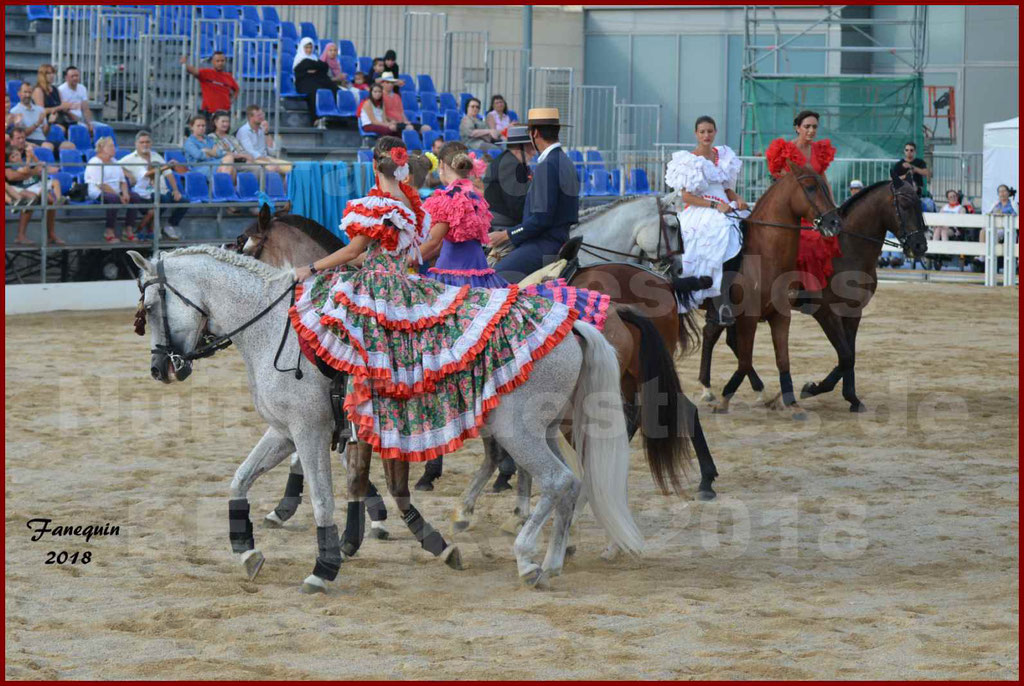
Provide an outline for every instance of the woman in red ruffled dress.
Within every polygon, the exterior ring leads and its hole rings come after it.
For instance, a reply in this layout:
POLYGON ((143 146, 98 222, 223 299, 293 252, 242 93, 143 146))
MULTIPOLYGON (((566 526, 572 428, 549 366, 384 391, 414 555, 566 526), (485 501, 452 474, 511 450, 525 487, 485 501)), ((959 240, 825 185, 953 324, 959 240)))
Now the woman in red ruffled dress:
MULTIPOLYGON (((819 113, 809 110, 803 110, 794 118, 794 126, 797 136, 792 142, 779 137, 771 143, 765 153, 770 174, 776 179, 790 170, 785 162, 791 161, 795 164, 811 167, 815 172, 823 176, 835 156, 836 151, 829 139, 815 140, 818 131, 819 113)), ((802 287, 804 291, 820 291, 826 284, 833 271, 832 260, 841 255, 837 237, 823 237, 816 229, 806 228, 801 231, 797 265, 797 270, 802 273, 802 287)))
POLYGON ((360 438, 384 457, 421 462, 457 449, 467 437, 474 436, 501 394, 508 393, 528 378, 534 361, 546 355, 570 333, 579 313, 553 300, 520 293, 517 285, 491 289, 449 285, 408 273, 408 257, 416 256, 431 226, 430 214, 423 209, 417 190, 402 182, 409 174, 407 149, 401 139, 383 135, 373 149, 377 183, 367 196, 347 203, 341 226, 351 238, 349 245, 294 272, 300 283, 290 315, 304 352, 315 361, 350 375, 350 386, 343 405, 360 438), (356 271, 334 270, 365 253, 364 265, 356 271))

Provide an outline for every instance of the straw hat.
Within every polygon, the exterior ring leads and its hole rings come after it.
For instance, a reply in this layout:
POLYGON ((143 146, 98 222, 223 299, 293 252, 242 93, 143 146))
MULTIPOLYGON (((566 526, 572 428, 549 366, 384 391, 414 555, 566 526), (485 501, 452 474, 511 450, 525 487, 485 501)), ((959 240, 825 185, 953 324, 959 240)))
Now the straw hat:
POLYGON ((561 122, 558 108, 532 108, 528 110, 527 126, 536 126, 555 125, 563 127, 572 126, 561 122))
POLYGON ((378 82, 384 81, 395 82, 399 82, 401 79, 396 78, 392 72, 383 72, 380 77, 376 78, 378 82))

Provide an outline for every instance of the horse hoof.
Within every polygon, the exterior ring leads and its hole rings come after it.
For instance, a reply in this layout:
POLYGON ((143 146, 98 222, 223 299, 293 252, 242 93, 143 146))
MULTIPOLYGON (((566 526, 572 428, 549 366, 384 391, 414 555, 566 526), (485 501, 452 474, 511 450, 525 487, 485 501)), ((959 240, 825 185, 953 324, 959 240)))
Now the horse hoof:
POLYGON ((300 589, 302 593, 306 594, 327 593, 327 588, 326 583, 318 576, 311 574, 304 580, 300 589))
POLYGON ((525 522, 525 519, 514 514, 508 517, 500 526, 500 530, 504 533, 511 535, 517 535, 525 522))
POLYGON ((448 545, 443 552, 442 550, 441 558, 445 565, 456 571, 461 571, 465 569, 461 558, 461 554, 457 546, 458 545, 448 545))
POLYGON ((576 551, 576 544, 567 545, 564 556, 567 559, 575 555, 576 551))
POLYGON ((538 565, 532 564, 528 570, 520 575, 520 578, 525 585, 530 588, 542 589, 549 588, 547 573, 538 565))
POLYGON ((343 541, 341 544, 340 549, 342 553, 345 558, 350 558, 355 556, 358 550, 358 545, 353 542, 349 541, 343 541))
POLYGON ((263 554, 259 550, 249 550, 242 554, 241 561, 247 577, 250 582, 254 580, 259 573, 265 561, 263 554))
POLYGON ((712 407, 712 414, 728 414, 729 410, 728 406, 717 405, 712 407))
POLYGON ((390 536, 389 532, 385 529, 381 527, 371 527, 369 534, 370 537, 379 540, 389 540, 390 536))
POLYGON ((704 389, 704 390, 699 399, 702 402, 709 404, 715 402, 717 398, 713 392, 709 389, 704 389))
POLYGON ((614 560, 620 555, 620 550, 618 546, 614 544, 609 544, 601 554, 600 557, 604 560, 609 562, 614 560))
POLYGON ((702 490, 697 491, 696 499, 700 501, 705 501, 705 502, 714 500, 717 496, 716 492, 712 489, 702 490))
POLYGON ((544 574, 549 578, 559 577, 562 573, 562 567, 550 567, 543 570, 544 574))
POLYGON ((265 527, 275 529, 283 528, 285 522, 277 515, 276 511, 272 511, 264 517, 263 523, 265 527))
POLYGON ((808 417, 807 413, 803 410, 798 408, 793 410, 791 415, 791 419, 795 421, 806 421, 808 417))
POLYGON ((862 413, 867 411, 866 406, 862 403, 855 404, 851 404, 849 412, 853 413, 862 413))
POLYGON ((469 528, 470 524, 470 520, 454 520, 452 523, 452 529, 454 533, 460 533, 465 531, 469 528))
POLYGON ((800 398, 803 399, 817 395, 817 389, 816 385, 812 382, 807 382, 803 387, 800 394, 800 398))

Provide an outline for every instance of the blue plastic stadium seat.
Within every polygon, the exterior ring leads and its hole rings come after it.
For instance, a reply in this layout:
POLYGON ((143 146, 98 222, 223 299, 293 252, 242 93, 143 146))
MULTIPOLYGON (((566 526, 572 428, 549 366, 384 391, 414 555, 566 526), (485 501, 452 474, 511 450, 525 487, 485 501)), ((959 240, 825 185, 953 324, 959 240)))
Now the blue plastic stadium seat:
POLYGON ((358 69, 358 60, 353 56, 339 56, 339 61, 343 72, 348 76, 350 80, 353 79, 355 74, 358 69))
POLYGON ((41 20, 52 20, 52 12, 50 6, 27 6, 27 18, 29 22, 41 20))
POLYGON ((262 20, 256 7, 254 6, 241 6, 242 18, 244 20, 260 23, 262 20))
POLYGON ((223 172, 218 172, 213 175, 213 187, 212 200, 215 202, 237 202, 239 198, 235 190, 231 175, 223 172))
POLYGON ((357 116, 356 120, 357 122, 357 126, 360 136, 367 138, 377 138, 378 134, 371 132, 365 131, 363 128, 361 118, 357 116))
POLYGON ((316 44, 318 41, 318 37, 315 25, 310 22, 301 22, 300 25, 301 37, 306 38, 311 38, 316 44))
POLYGON ((440 102, 439 107, 440 111, 445 112, 450 109, 454 110, 458 110, 458 103, 453 94, 445 92, 439 94, 439 98, 440 102))
POLYGON ((406 73, 402 73, 397 76, 404 83, 401 87, 404 94, 407 90, 413 93, 417 93, 417 83, 411 74, 406 73))
POLYGON ((222 17, 227 20, 236 20, 243 19, 243 6, 222 5, 222 17))
POLYGON ((94 143, 103 137, 109 137, 114 139, 116 147, 116 137, 113 128, 108 125, 102 124, 93 124, 93 143, 94 143))
POLYGON ((35 154, 38 159, 43 162, 51 163, 55 162, 53 151, 48 148, 37 146, 35 149, 35 154))
POLYGON ((418 90, 421 92, 425 92, 436 93, 437 91, 432 80, 432 77, 428 74, 420 74, 418 77, 418 90))
POLYGON ((176 149, 166 149, 163 154, 165 161, 169 163, 179 163, 183 165, 188 163, 182 150, 176 149))
POLYGON ((68 136, 69 140, 73 143, 78 150, 84 150, 90 147, 92 143, 88 129, 85 125, 79 124, 73 124, 69 127, 68 136))
POLYGON ((404 109, 418 111, 419 109, 419 101, 416 92, 403 90, 401 93, 401 98, 404 109))
POLYGON ((336 100, 338 116, 351 117, 356 117, 357 103, 355 97, 350 91, 339 89, 337 93, 336 100))
POLYGON ((210 201, 210 195, 207 177, 205 173, 200 171, 190 171, 185 174, 185 191, 191 202, 197 202, 201 203, 210 201))
POLYGON ((338 110, 337 104, 333 93, 328 89, 317 89, 315 103, 316 117, 336 117, 341 116, 338 110))
POLYGON ((260 30, 260 26, 259 22, 248 20, 241 20, 241 36, 244 38, 255 38, 259 37, 260 30))
POLYGON ((439 138, 443 138, 443 132, 434 127, 431 131, 421 132, 424 148, 427 151, 431 151, 434 141, 439 138))
POLYGON ((641 168, 632 168, 627 184, 627 193, 634 194, 650 194, 651 192, 647 175, 645 170, 641 168))
POLYGON ((269 20, 262 20, 260 23, 260 36, 266 38, 278 38, 280 35, 280 24, 269 20))
POLYGON ((11 80, 6 82, 8 95, 10 98, 12 107, 20 102, 18 92, 23 82, 19 80, 11 80))
POLYGON ((440 113, 438 106, 436 95, 432 93, 422 93, 420 96, 420 112, 430 112, 439 115, 440 113))
POLYGON ((281 21, 275 7, 271 6, 264 5, 262 6, 263 18, 264 21, 273 21, 280 25, 281 21))
POLYGON ((420 114, 418 110, 413 110, 405 109, 404 113, 407 120, 412 123, 420 123, 420 114))
POLYGON ((586 153, 585 159, 587 167, 592 170, 597 169, 605 169, 605 166, 603 158, 600 152, 596 150, 588 150, 586 153))
POLYGON ((357 162, 372 163, 373 157, 373 150, 371 149, 362 148, 357 151, 357 162))
POLYGON ((299 34, 293 22, 280 22, 280 34, 282 38, 288 38, 292 40, 297 44, 299 40, 299 34))
POLYGON ((222 7, 215 5, 199 5, 199 16, 204 19, 218 19, 222 18, 222 7))
POLYGON ((450 130, 458 133, 461 120, 463 115, 457 110, 453 109, 449 109, 445 111, 444 126, 446 131, 450 130))
POLYGON ((415 151, 423 151, 423 143, 418 133, 414 130, 409 129, 402 132, 402 140, 406 145, 407 149, 415 151))
POLYGON ((115 159, 119 161, 120 160, 133 152, 132 150, 125 148, 124 149, 120 149, 116 151, 115 155, 115 159))
MULTIPOLYGON (((95 149, 90 147, 82 151, 84 160, 87 162, 95 156, 95 149)), ((116 152, 116 147, 115 150, 116 152)))
POLYGON ((76 176, 84 172, 84 162, 82 152, 77 149, 72 150, 68 149, 60 149, 58 153, 62 171, 64 171, 76 176))
POLYGON ((360 56, 358 59, 358 63, 359 71, 361 71, 368 76, 371 74, 372 70, 373 58, 369 57, 360 56))
POLYGON ((513 110, 509 109, 508 112, 510 119, 513 123, 518 123, 519 119, 517 113, 513 110))
POLYGON ((611 187, 616 195, 622 194, 620 193, 621 185, 621 169, 617 168, 611 169, 611 187))
POLYGON ((585 194, 593 196, 608 196, 616 194, 611 187, 611 175, 605 169, 595 169, 590 173, 586 187, 585 194))
POLYGON ((281 97, 286 98, 294 98, 298 99, 305 98, 306 96, 297 92, 294 86, 294 78, 293 74, 286 72, 281 72, 281 97))
POLYGON ((493 159, 497 158, 503 151, 500 149, 492 149, 487 151, 486 151, 488 156, 493 159))
POLYGON ((241 64, 235 65, 239 75, 245 78, 262 80, 272 78, 276 64, 277 49, 271 42, 264 41, 260 42, 244 42, 240 60, 241 64))
POLYGON ((259 188, 259 180, 255 173, 251 172, 239 172, 237 176, 237 201, 249 202, 256 201, 259 188))
POLYGON ((353 42, 345 39, 340 39, 338 42, 339 56, 345 56, 355 58, 358 56, 353 42))
POLYGON ((267 172, 265 185, 266 193, 272 201, 283 201, 288 199, 283 180, 281 176, 276 172, 267 172))
POLYGON ((323 52, 326 47, 329 43, 336 42, 329 38, 320 38, 316 44, 316 54, 318 55, 323 52))
POLYGON ((58 172, 50 174, 51 179, 57 180, 60 185, 62 193, 66 195, 70 189, 74 181, 74 177, 70 173, 64 172, 58 172))
POLYGON ((460 140, 460 134, 456 129, 455 131, 446 128, 443 132, 443 137, 446 142, 456 141, 460 140))
POLYGON ((55 147, 66 140, 63 128, 59 126, 51 126, 46 138, 46 140, 54 144, 55 147))
MULTIPOLYGON (((459 98, 459 111, 464 114, 466 111, 466 106, 469 101, 475 97, 471 93, 465 92, 461 92, 459 98)), ((485 112, 481 111, 481 117, 485 115, 485 112)))
POLYGON ((369 98, 369 91, 365 90, 360 90, 359 95, 359 102, 361 103, 367 99, 369 98))
MULTIPOLYGON (((420 111, 420 124, 428 126, 433 130, 437 130, 441 128, 436 114, 432 112, 420 111)), ((424 142, 426 144, 425 139, 424 142)))

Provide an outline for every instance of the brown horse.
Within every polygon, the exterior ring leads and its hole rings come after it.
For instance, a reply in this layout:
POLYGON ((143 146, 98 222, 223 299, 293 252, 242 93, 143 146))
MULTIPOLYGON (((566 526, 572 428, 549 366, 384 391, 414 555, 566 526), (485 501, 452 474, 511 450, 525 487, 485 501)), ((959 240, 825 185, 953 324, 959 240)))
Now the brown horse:
MULTIPOLYGON (((862 412, 866 408, 857 397, 854 376, 856 338, 862 314, 877 288, 876 266, 887 232, 894 233, 907 257, 923 255, 927 251, 926 229, 919 199, 913 186, 898 180, 877 183, 852 196, 837 209, 844 228, 838 233, 841 256, 833 259, 833 272, 822 292, 810 294, 810 299, 800 304, 800 311, 814 316, 836 351, 838 364, 820 383, 806 383, 801 392, 801 398, 810 397, 833 390, 841 377, 843 381, 842 395, 849 403, 851 412, 862 412)), ((705 398, 710 400, 710 374, 713 349, 725 327, 715 322, 705 320, 699 381, 705 389, 705 398)), ((754 391, 761 393, 764 384, 752 368, 748 376, 754 391)), ((727 342, 735 352, 736 344, 734 330, 729 330, 727 342)))
POLYGON ((750 216, 744 221, 746 228, 738 272, 730 290, 731 301, 738 304, 736 332, 738 367, 723 390, 723 397, 716 411, 726 413, 730 400, 744 377, 751 373, 753 347, 758 321, 765 320, 769 323, 780 381, 782 403, 791 410, 793 419, 806 419, 793 393, 788 346, 788 336, 791 317, 790 293, 796 288, 799 276, 795 271, 800 232, 800 219, 810 220, 823 235, 832 236, 840 230, 842 225, 824 178, 809 168, 790 163, 790 172, 774 182, 759 200, 750 216))

